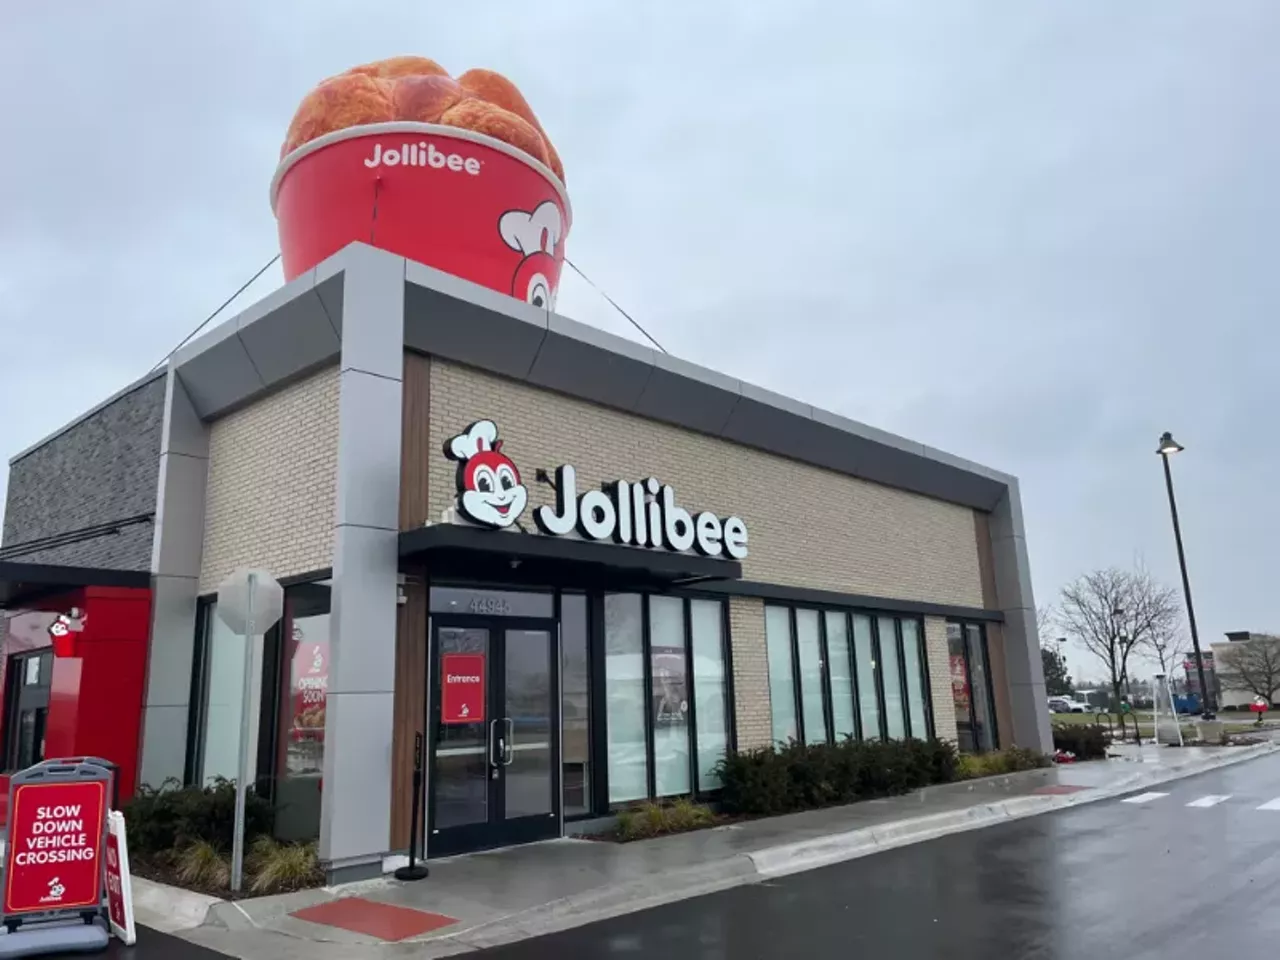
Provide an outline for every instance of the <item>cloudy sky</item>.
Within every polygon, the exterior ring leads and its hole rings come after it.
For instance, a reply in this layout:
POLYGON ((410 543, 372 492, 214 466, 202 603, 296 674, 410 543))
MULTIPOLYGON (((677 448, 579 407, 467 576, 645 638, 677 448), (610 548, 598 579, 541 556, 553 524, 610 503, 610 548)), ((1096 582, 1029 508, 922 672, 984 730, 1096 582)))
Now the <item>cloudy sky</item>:
MULTIPOLYGON (((427 54, 455 72, 486 65, 511 75, 539 113, 564 158, 575 215, 569 256, 675 354, 1021 476, 1038 602, 1083 570, 1143 559, 1156 575, 1176 585, 1177 567, 1155 440, 1167 428, 1188 447, 1174 465, 1202 637, 1237 629, 1279 629, 1280 515, 1273 490, 1280 454, 1269 442, 1276 418, 1280 132, 1280 5, 1271 0, 1034 3, 1018 2, 680 3, 629 4, 318 0, 198 3, 66 1, 7 5, 0 27, 0 76, 8 93, 0 168, 0 339, 5 355, 0 447, 5 459, 145 372, 277 251, 267 191, 282 135, 299 98, 319 79, 356 63, 400 53, 427 54)), ((636 335, 591 288, 570 274, 559 298, 562 313, 632 337, 636 335)), ((242 307, 282 282, 275 267, 236 304, 242 307)))

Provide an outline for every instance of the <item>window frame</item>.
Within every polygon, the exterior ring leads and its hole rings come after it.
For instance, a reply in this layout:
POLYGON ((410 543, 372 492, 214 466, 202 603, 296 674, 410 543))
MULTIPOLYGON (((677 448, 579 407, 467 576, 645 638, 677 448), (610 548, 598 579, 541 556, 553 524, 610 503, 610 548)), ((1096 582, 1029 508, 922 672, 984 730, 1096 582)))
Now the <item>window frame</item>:
MULTIPOLYGON (((989 650, 988 632, 983 621, 955 618, 948 618, 946 622, 959 627, 966 672, 965 680, 971 705, 976 702, 974 688, 972 663, 973 659, 968 630, 971 626, 977 628, 984 667, 985 688, 983 692, 988 712, 991 744, 989 750, 980 744, 976 735, 971 733, 974 755, 997 751, 1001 748, 998 720, 995 706, 994 687, 989 650)), ((971 728, 973 723, 971 706, 971 728)))
MULTIPOLYGON (((896 682, 901 695, 905 739, 936 740, 936 725, 933 708, 924 617, 918 615, 866 608, 845 607, 832 604, 796 604, 765 601, 765 608, 774 607, 786 610, 789 625, 793 680, 791 692, 796 713, 797 741, 808 743, 803 706, 803 694, 799 654, 798 610, 812 610, 818 615, 822 689, 826 743, 834 743, 834 712, 827 614, 834 613, 844 618, 847 641, 856 740, 868 740, 868 732, 864 727, 860 698, 859 671, 853 617, 864 616, 869 622, 872 658, 878 666, 874 680, 879 729, 873 733, 879 739, 888 740, 888 714, 885 693, 886 674, 882 653, 883 643, 892 643, 896 656, 896 682), (907 620, 915 622, 924 717, 926 729, 918 732, 913 729, 909 706, 911 693, 907 682, 909 670, 905 656, 906 642, 902 625, 907 620), (893 622, 892 637, 882 636, 881 619, 893 622)), ((770 676, 770 696, 774 695, 774 685, 770 676)))
POLYGON ((726 755, 737 749, 730 628, 729 605, 725 596, 709 593, 651 590, 607 590, 587 594, 594 607, 589 622, 592 690, 590 697, 592 716, 599 718, 599 732, 593 727, 591 734, 596 754, 600 757, 599 776, 593 778, 592 791, 594 803, 592 812, 564 818, 569 822, 611 814, 639 803, 681 796, 702 800, 719 796, 720 788, 700 790, 696 693, 695 684, 692 603, 695 599, 715 602, 720 608, 720 649, 724 671, 726 755), (604 602, 607 595, 639 596, 641 605, 641 643, 645 704, 646 796, 625 801, 609 801, 608 764, 609 737, 605 673, 606 628, 604 602), (658 796, 656 792, 657 775, 654 750, 652 644, 650 597, 672 598, 680 601, 683 620, 686 694, 688 698, 688 760, 690 789, 687 793, 658 796))

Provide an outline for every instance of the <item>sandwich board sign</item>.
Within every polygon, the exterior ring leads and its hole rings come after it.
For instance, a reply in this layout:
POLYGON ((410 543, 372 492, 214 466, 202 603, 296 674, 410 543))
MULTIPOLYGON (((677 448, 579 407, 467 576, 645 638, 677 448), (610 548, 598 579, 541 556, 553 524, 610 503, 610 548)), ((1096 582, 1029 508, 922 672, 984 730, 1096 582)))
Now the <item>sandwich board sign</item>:
POLYGON ((104 872, 110 790, 114 774, 107 761, 81 757, 67 760, 49 760, 13 775, 10 780, 8 818, 5 830, 3 893, 0 897, 0 920, 8 932, 0 951, 6 956, 22 956, 61 950, 82 952, 105 948, 110 936, 103 921, 104 872))
POLYGON ((105 855, 108 915, 111 932, 126 944, 132 946, 136 941, 136 930, 133 911, 132 892, 124 815, 119 811, 111 810, 108 814, 108 826, 105 855))

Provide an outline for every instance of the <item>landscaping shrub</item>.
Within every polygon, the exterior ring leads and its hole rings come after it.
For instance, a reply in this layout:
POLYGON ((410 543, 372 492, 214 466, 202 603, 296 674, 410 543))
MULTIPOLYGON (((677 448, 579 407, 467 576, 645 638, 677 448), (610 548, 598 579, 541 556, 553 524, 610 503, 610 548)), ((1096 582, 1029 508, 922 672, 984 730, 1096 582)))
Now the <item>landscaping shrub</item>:
POLYGON ((1024 748, 1012 747, 1007 749, 978 754, 967 754, 960 757, 957 772, 957 779, 966 780, 989 776, 1004 775, 1051 766, 1052 759, 1036 751, 1024 748))
POLYGON ((923 786, 955 780, 959 760, 954 745, 945 742, 903 741, 857 741, 850 738, 836 744, 803 744, 793 741, 779 747, 763 748, 730 755, 721 761, 718 770, 722 784, 721 805, 727 813, 767 816, 910 792, 923 786))
POLYGON ((211 843, 205 840, 199 840, 190 844, 177 855, 174 866, 178 879, 187 886, 208 889, 221 889, 229 886, 231 865, 229 858, 225 856, 211 843))
POLYGON ((1107 752, 1107 731, 1101 724, 1075 726, 1071 725, 1054 725, 1052 729, 1054 746, 1056 750, 1070 751, 1080 760, 1105 759, 1107 752))
POLYGON ((643 839, 668 834, 679 833, 714 825, 716 817, 708 807, 696 804, 688 798, 681 798, 671 803, 645 802, 617 814, 617 839, 625 841, 643 839))
POLYGON ((251 892, 261 894, 291 891, 324 884, 324 875, 318 861, 316 845, 312 843, 281 843, 268 836, 261 836, 254 843, 246 860, 246 868, 252 879, 249 888, 251 892))
MULTIPOLYGON (((218 777, 209 786, 183 786, 176 780, 167 780, 159 789, 143 785, 124 807, 130 850, 143 857, 176 854, 202 842, 219 851, 230 851, 233 838, 236 789, 232 781, 218 777)), ((258 837, 272 832, 273 806, 250 790, 246 797, 245 821, 246 842, 251 843, 258 837)))

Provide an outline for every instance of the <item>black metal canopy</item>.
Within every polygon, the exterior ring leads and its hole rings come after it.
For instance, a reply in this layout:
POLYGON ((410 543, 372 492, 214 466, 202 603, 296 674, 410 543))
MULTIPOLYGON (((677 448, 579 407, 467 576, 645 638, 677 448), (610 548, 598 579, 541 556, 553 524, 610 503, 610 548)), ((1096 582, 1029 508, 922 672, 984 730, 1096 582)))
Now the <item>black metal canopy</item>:
POLYGON ((114 587, 145 588, 150 586, 150 572, 62 566, 36 563, 0 560, 0 609, 23 606, 44 597, 67 590, 88 587, 114 587))
POLYGON ((426 566, 432 578, 450 578, 529 583, 551 586, 605 587, 658 587, 741 579, 742 565, 737 561, 563 537, 490 530, 458 524, 441 523, 401 532, 398 539, 401 566, 426 566))

